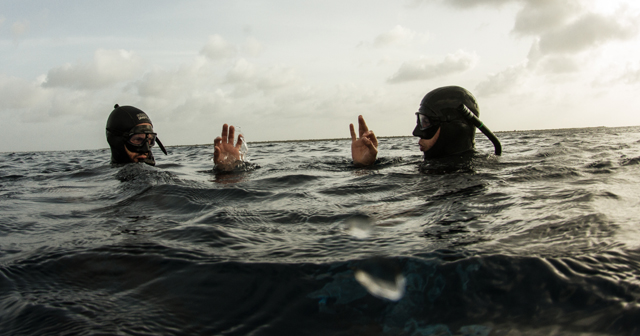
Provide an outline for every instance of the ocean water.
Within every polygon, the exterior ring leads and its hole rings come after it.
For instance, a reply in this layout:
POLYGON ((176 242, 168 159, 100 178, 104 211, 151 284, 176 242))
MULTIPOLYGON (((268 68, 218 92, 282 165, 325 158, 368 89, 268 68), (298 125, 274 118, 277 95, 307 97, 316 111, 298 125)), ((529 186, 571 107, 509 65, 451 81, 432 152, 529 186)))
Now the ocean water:
POLYGON ((140 164, 110 167, 108 150, 19 153, 0 153, 0 335, 568 335, 640 335, 640 127, 500 132, 504 155, 495 157, 490 142, 479 133, 475 156, 434 162, 423 166, 415 137, 380 138, 380 163, 371 169, 351 166, 348 140, 338 140, 249 144, 249 164, 241 171, 224 174, 212 171, 212 146, 170 147, 168 157, 158 152, 156 168, 140 164))

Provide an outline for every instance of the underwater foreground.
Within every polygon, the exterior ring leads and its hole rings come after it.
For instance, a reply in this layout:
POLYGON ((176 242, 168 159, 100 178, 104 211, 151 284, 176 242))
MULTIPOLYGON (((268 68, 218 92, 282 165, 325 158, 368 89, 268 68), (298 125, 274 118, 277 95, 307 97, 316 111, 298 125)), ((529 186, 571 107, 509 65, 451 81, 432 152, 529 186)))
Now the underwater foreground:
POLYGON ((500 132, 504 155, 495 157, 491 143, 481 134, 476 135, 477 154, 469 159, 436 161, 423 166, 416 137, 379 138, 380 163, 372 168, 356 168, 351 164, 349 140, 264 143, 249 144, 249 165, 242 171, 225 174, 212 171, 212 146, 169 147, 169 156, 156 153, 157 167, 139 164, 111 167, 108 150, 19 153, 0 153, 0 335, 540 335, 640 335, 640 127, 500 132))

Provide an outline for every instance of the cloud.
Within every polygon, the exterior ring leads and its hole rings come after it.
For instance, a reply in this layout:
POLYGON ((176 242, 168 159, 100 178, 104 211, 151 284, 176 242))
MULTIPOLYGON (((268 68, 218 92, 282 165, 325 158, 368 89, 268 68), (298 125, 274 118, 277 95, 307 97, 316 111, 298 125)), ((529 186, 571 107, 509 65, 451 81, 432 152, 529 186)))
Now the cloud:
POLYGON ((4 75, 0 75, 0 108, 3 110, 21 109, 30 107, 47 98, 37 82, 31 82, 21 78, 9 77, 4 75))
POLYGON ((579 72, 580 68, 578 63, 575 58, 571 57, 561 56, 555 56, 551 57, 547 57, 540 63, 540 67, 543 72, 553 74, 557 74, 574 73, 579 72))
MULTIPOLYGON (((443 3, 457 8, 470 8, 482 6, 501 6, 511 2, 518 2, 522 0, 439 0, 443 3)), ((428 4, 433 2, 433 0, 405 0, 405 6, 409 8, 413 8, 418 7, 424 4, 428 4)))
POLYGON ((294 68, 277 65, 273 65, 265 67, 259 67, 251 63, 244 59, 239 59, 227 73, 225 77, 225 83, 236 85, 236 96, 245 96, 257 91, 266 92, 294 85, 302 81, 301 80, 294 68))
POLYGON ((540 51, 543 55, 558 53, 577 53, 594 48, 611 41, 620 40, 628 40, 638 35, 640 24, 640 18, 629 13, 622 8, 612 15, 606 15, 595 13, 588 8, 589 1, 569 0, 442 0, 446 4, 463 9, 481 6, 491 6, 498 7, 510 3, 522 6, 516 16, 512 33, 522 36, 532 36, 538 39, 540 51))
POLYGON ((55 118, 66 116, 82 116, 90 119, 96 115, 91 113, 94 109, 92 105, 96 100, 90 98, 87 92, 68 90, 60 90, 43 88, 41 85, 41 80, 29 81, 19 78, 9 77, 0 75, 0 109, 3 119, 10 117, 17 117, 24 122, 33 123, 37 123, 48 122, 55 118))
POLYGON ((216 34, 211 36, 210 36, 208 41, 202 49, 201 49, 200 53, 210 59, 215 60, 222 60, 235 57, 237 53, 237 47, 234 45, 226 41, 222 36, 216 34))
POLYGON ((254 65, 244 59, 239 59, 234 65, 227 73, 226 78, 226 82, 231 83, 237 83, 250 81, 254 79, 256 70, 254 65))
POLYGON ((586 50, 593 49, 610 41, 627 40, 637 36, 640 25, 640 18, 627 12, 623 8, 613 15, 605 15, 593 12, 586 6, 587 2, 572 0, 530 0, 522 1, 512 0, 516 2, 523 2, 524 5, 517 14, 512 32, 517 35, 524 36, 533 36, 536 40, 539 50, 539 56, 551 54, 576 54, 586 50))
POLYGON ((248 37, 242 47, 242 51, 246 54, 250 56, 256 57, 260 55, 263 51, 264 50, 264 46, 256 39, 252 37, 248 37))
POLYGON ((578 2, 571 0, 539 0, 535 1, 526 1, 522 9, 517 13, 514 26, 512 32, 521 35, 533 35, 542 33, 560 27, 568 22, 571 18, 576 16, 576 14, 581 12, 582 8, 578 2))
POLYGON ((426 34, 420 34, 410 29, 397 25, 389 31, 379 35, 374 38, 372 45, 375 47, 387 47, 392 45, 401 44, 408 44, 417 39, 422 40, 426 40, 426 34))
POLYGON ((105 88, 120 82, 126 81, 136 77, 141 73, 143 64, 141 58, 131 52, 123 50, 108 50, 100 49, 95 52, 92 62, 88 63, 66 64, 62 66, 54 68, 49 71, 43 84, 43 87, 51 88, 58 87, 72 88, 84 90, 105 88))
MULTIPOLYGON (((597 59, 601 56, 602 46, 611 42, 631 40, 637 36, 640 30, 640 17, 627 7, 621 6, 615 12, 608 14, 595 8, 592 1, 578 0, 442 0, 442 2, 456 8, 469 9, 480 6, 495 7, 514 5, 519 7, 511 33, 517 37, 533 37, 530 50, 525 60, 521 63, 494 74, 490 74, 487 79, 477 85, 477 90, 480 95, 489 96, 511 91, 519 86, 526 79, 532 79, 536 73, 543 75, 560 75, 584 73, 590 65, 597 64, 597 59)), ((627 77, 619 80, 630 82, 636 80, 632 71, 627 77)), ((567 76, 556 79, 566 80, 567 76)))
POLYGON ((478 84, 475 89, 479 96, 489 96, 508 92, 519 84, 527 71, 526 67, 523 65, 518 65, 510 67, 500 73, 488 75, 488 79, 478 84))
POLYGON ((423 59, 415 61, 403 63, 397 72, 386 81, 389 83, 398 83, 410 81, 431 79, 465 71, 474 67, 477 62, 477 55, 460 50, 455 53, 447 55, 442 62, 435 63, 428 59, 423 59))
POLYGON ((606 83, 607 85, 613 83, 621 82, 632 85, 640 84, 640 64, 635 66, 627 65, 622 75, 612 81, 606 83))
MULTIPOLYGON (((489 5, 490 6, 501 6, 511 2, 521 2, 518 0, 441 0, 445 3, 455 7, 462 8, 470 8, 489 5)), ((423 0, 421 1, 427 2, 427 0, 423 0)))
POLYGON ((294 85, 302 81, 300 77, 299 77, 297 72, 294 68, 278 65, 270 66, 262 70, 256 80, 256 86, 263 91, 270 91, 294 85))
POLYGON ((14 23, 11 27, 11 34, 15 44, 19 43, 19 39, 20 40, 28 33, 30 25, 29 21, 23 20, 22 21, 18 21, 14 23))
POLYGON ((189 94, 181 100, 184 102, 173 108, 171 113, 169 113, 169 117, 177 115, 181 115, 187 118, 185 121, 193 122, 201 117, 205 114, 219 114, 224 112, 226 107, 232 102, 223 91, 219 89, 217 89, 205 94, 199 93, 189 94))
POLYGON ((624 74, 621 78, 625 83, 630 84, 639 84, 640 82, 640 70, 634 70, 636 71, 631 71, 624 74))
POLYGON ((372 42, 366 41, 362 41, 358 43, 357 47, 365 47, 384 48, 398 45, 403 46, 412 45, 416 43, 422 43, 428 40, 428 34, 424 33, 418 33, 410 29, 397 24, 395 27, 390 30, 375 37, 372 42))
POLYGON ((591 13, 586 13, 576 20, 560 27, 540 35, 540 49, 543 54, 554 53, 574 53, 598 46, 613 40, 627 40, 635 37, 638 33, 638 25, 639 21, 636 19, 626 19, 613 16, 607 16, 591 13))
POLYGON ((130 83, 124 88, 127 90, 144 99, 159 101, 165 103, 179 100, 198 91, 205 91, 214 90, 221 82, 215 68, 208 60, 203 57, 198 57, 190 62, 181 65, 174 69, 153 68, 146 71, 142 77, 130 83))
POLYGON ((126 90, 134 96, 144 100, 146 104, 157 106, 173 106, 180 103, 182 107, 196 108, 200 106, 215 107, 219 109, 232 103, 235 98, 244 98, 259 93, 263 93, 262 97, 270 95, 275 91, 287 87, 295 87, 302 81, 294 68, 278 65, 265 65, 255 64, 243 58, 238 59, 234 63, 222 65, 205 57, 200 57, 173 70, 158 68, 147 71, 140 79, 126 86, 126 90), (216 91, 216 98, 213 102, 208 97, 216 91))

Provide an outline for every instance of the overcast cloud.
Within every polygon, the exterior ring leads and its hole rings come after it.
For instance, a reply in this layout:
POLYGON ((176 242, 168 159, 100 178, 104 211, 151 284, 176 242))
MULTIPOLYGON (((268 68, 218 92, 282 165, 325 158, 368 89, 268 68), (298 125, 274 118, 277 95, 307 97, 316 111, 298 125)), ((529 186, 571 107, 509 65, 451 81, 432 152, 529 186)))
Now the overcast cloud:
POLYGON ((53 8, 47 1, 0 3, 0 151, 105 148, 104 123, 114 104, 138 106, 149 114, 165 145, 211 143, 224 122, 240 126, 248 141, 349 137, 348 126, 362 113, 378 135, 409 135, 415 121, 413 113, 428 90, 445 85, 462 85, 478 96, 484 120, 494 130, 640 124, 640 113, 622 107, 622 102, 632 100, 640 82, 639 4, 631 1, 567 0, 454 0, 375 3, 362 0, 316 2, 299 5, 278 1, 266 3, 241 1, 201 2, 198 7, 170 2, 116 2, 96 8, 67 2, 53 8), (24 131, 45 135, 48 141, 13 141, 24 131), (601 112, 604 107, 614 111, 605 117, 601 112), (127 5, 128 12, 116 10, 127 5))
POLYGON ((105 50, 101 49, 96 51, 93 60, 88 63, 66 64, 62 66, 54 68, 49 71, 43 84, 43 87, 61 87, 74 88, 80 90, 85 90, 98 89, 108 87, 117 83, 133 79, 139 76, 144 70, 142 60, 132 52, 121 50, 105 50))
POLYGON ((394 28, 387 32, 381 34, 376 37, 373 42, 373 47, 386 47, 396 45, 407 45, 413 42, 425 42, 427 39, 427 34, 422 33, 418 33, 408 28, 406 28, 400 25, 396 25, 394 28))
POLYGON ((11 27, 11 34, 13 38, 14 44, 18 44, 23 37, 28 33, 29 29, 29 21, 25 20, 19 20, 21 21, 14 22, 11 27))
POLYGON ((628 40, 637 36, 639 19, 637 18, 621 17, 612 15, 607 16, 591 13, 585 13, 577 19, 558 28, 544 33, 540 35, 540 49, 544 54, 551 53, 576 53, 596 47, 611 41, 620 40, 628 40))
POLYGON ((222 36, 216 34, 211 36, 205 46, 202 49, 200 53, 207 57, 214 60, 220 60, 234 57, 237 52, 237 48, 232 44, 226 41, 222 36))
MULTIPOLYGON (((601 47, 609 43, 633 40, 637 38, 640 25, 640 18, 637 11, 629 11, 626 3, 619 4, 616 11, 612 13, 595 13, 592 1, 550 0, 475 1, 451 0, 450 4, 459 7, 473 7, 483 5, 501 6, 509 3, 521 6, 515 18, 512 34, 523 37, 533 37, 527 60, 528 66, 513 65, 497 73, 489 74, 487 79, 478 84, 476 88, 480 95, 492 95, 505 94, 518 90, 521 79, 534 73, 562 75, 581 71, 581 63, 584 67, 585 53, 596 55, 601 47)), ((613 1, 608 3, 614 5, 613 1)))
POLYGON ((437 62, 427 59, 422 59, 403 63, 395 74, 388 79, 388 83, 398 83, 410 81, 423 80, 431 79, 446 76, 451 74, 463 72, 473 68, 477 61, 477 55, 460 50, 455 53, 447 55, 442 61, 437 62))

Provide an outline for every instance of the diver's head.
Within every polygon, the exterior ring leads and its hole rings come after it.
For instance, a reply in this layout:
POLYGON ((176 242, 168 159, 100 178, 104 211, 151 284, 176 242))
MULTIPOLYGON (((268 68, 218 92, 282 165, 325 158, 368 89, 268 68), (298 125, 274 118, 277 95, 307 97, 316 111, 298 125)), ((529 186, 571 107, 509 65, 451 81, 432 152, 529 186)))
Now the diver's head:
POLYGON ((152 123, 146 113, 132 106, 120 106, 116 104, 108 119, 106 127, 106 132, 107 140, 110 146, 112 155, 111 162, 117 163, 144 162, 151 165, 155 165, 155 161, 151 149, 155 144, 157 140, 160 145, 154 132, 152 123))
POLYGON ((471 93, 465 89, 457 86, 449 86, 435 89, 430 92, 424 97, 416 114, 417 118, 417 125, 413 131, 413 135, 421 138, 419 142, 420 150, 424 152, 425 158, 433 158, 449 156, 473 150, 475 145, 475 127, 457 110, 462 103, 466 106, 478 117, 479 110, 475 99, 471 93))

